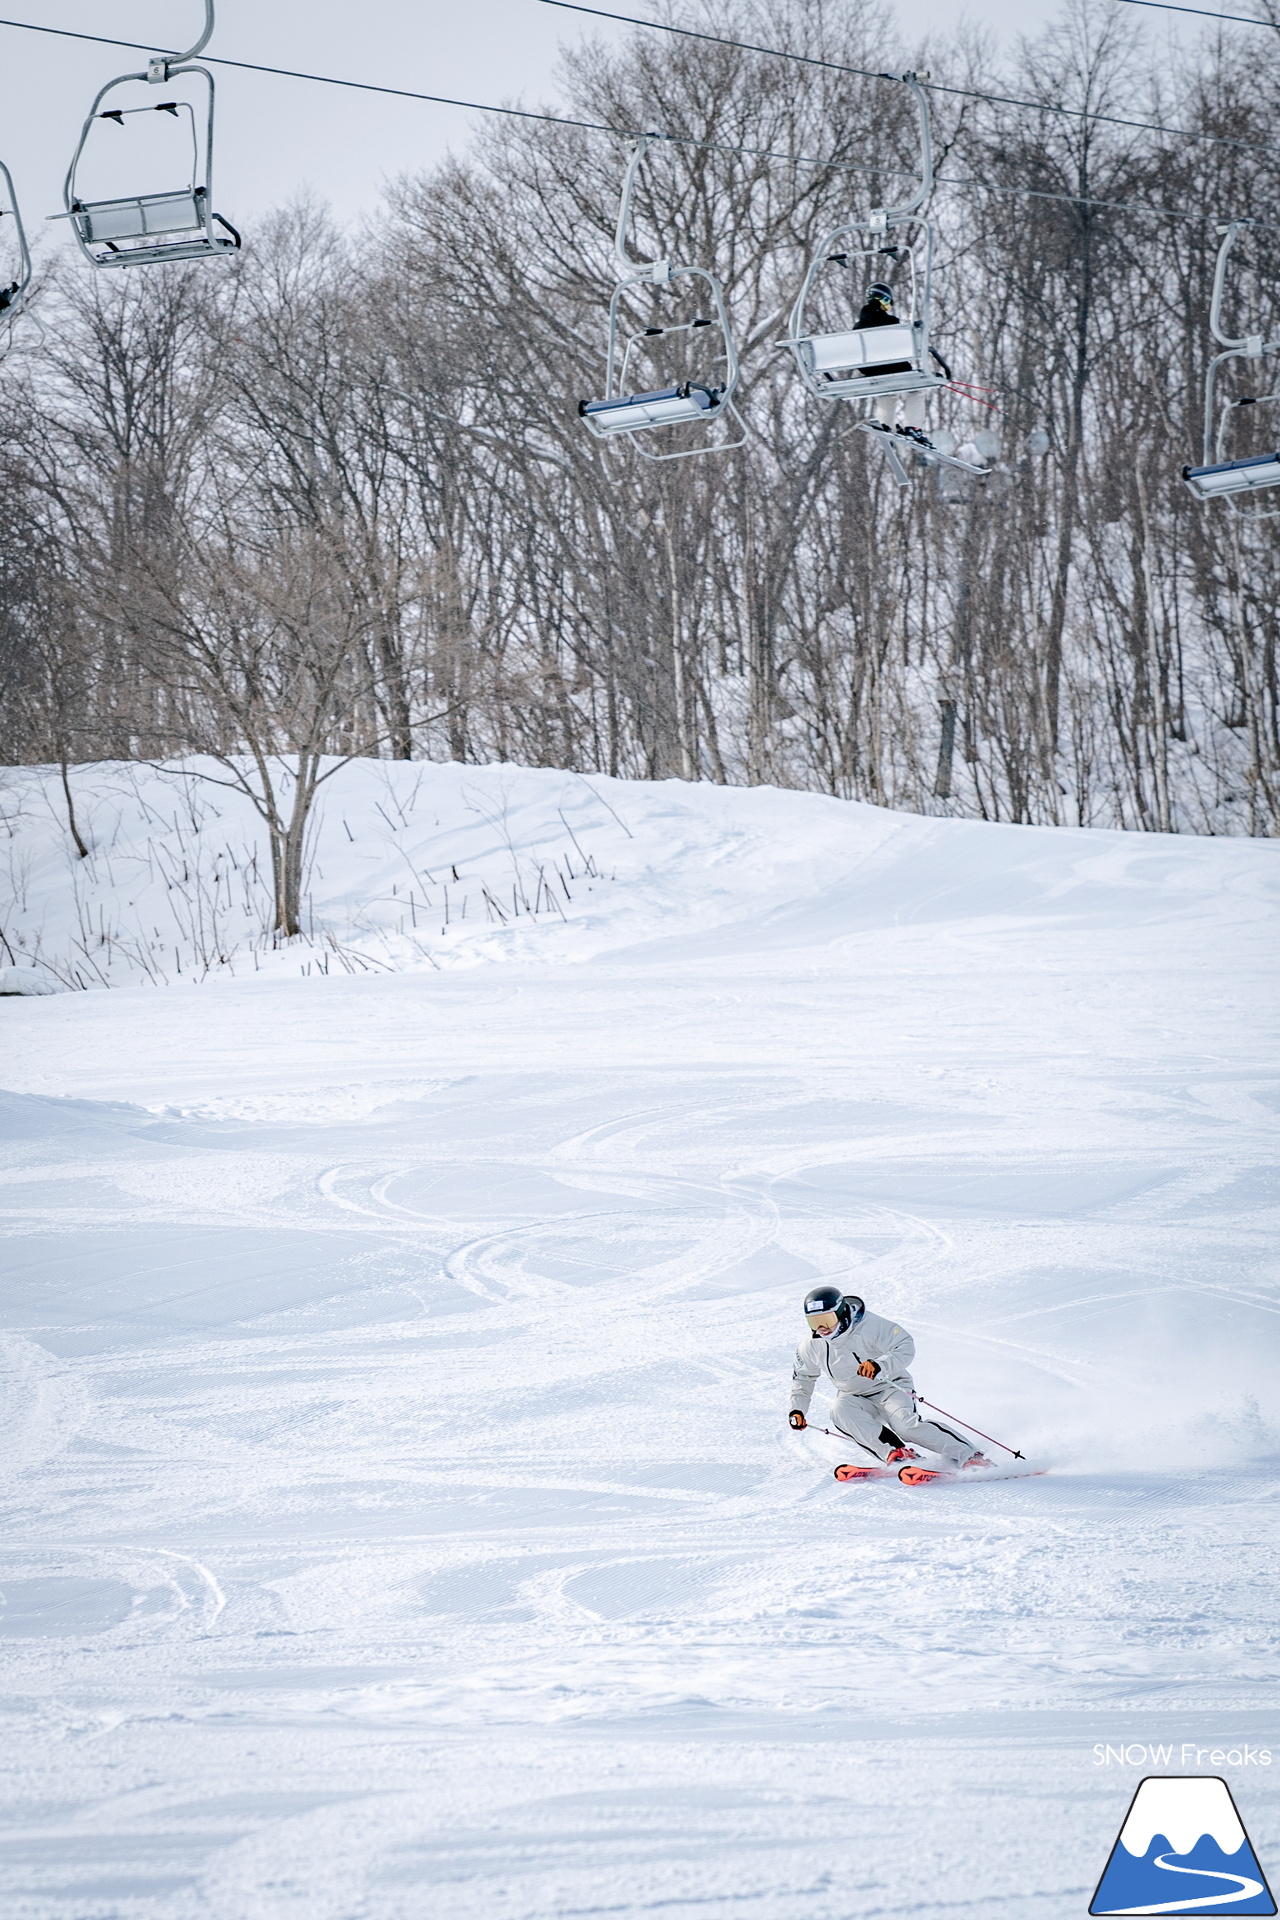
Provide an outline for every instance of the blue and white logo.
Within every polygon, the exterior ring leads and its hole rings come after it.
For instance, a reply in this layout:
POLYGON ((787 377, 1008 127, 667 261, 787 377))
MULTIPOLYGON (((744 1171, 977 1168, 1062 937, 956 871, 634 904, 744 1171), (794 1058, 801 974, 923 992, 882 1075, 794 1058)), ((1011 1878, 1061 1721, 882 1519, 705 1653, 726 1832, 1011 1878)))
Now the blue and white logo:
POLYGON ((1146 1777, 1140 1783, 1089 1908, 1090 1915, 1276 1915, 1277 1909, 1225 1781, 1216 1777, 1146 1777))

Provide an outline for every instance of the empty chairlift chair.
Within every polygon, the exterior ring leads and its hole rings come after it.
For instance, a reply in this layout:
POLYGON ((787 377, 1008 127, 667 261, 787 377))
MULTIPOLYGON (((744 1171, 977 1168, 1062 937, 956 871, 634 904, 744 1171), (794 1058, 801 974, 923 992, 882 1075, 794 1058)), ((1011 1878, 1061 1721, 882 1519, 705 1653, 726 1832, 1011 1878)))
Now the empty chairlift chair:
POLYGON ((716 277, 706 269, 673 264, 670 260, 634 261, 626 250, 635 178, 648 147, 661 136, 650 132, 637 140, 624 178, 614 245, 614 265, 618 280, 610 305, 604 398, 580 401, 578 414, 594 437, 607 442, 627 436, 643 456, 652 460, 678 459, 728 450, 744 443, 746 433, 732 400, 739 379, 739 364, 722 290, 716 277), (625 327, 621 308, 630 291, 644 286, 667 287, 685 277, 705 284, 713 317, 698 317, 680 324, 625 327), (681 376, 660 387, 636 390, 632 385, 639 362, 657 340, 669 342, 681 337, 708 341, 702 378, 681 376), (699 445, 656 450, 643 444, 642 437, 649 429, 712 425, 728 414, 738 426, 737 438, 718 438, 699 445), (717 337, 723 342, 723 354, 711 357, 708 344, 717 337))
POLYGON ((65 212, 84 255, 97 268, 126 267, 173 260, 226 258, 241 246, 239 233, 213 209, 212 191, 215 85, 209 69, 193 62, 213 32, 215 0, 206 0, 205 31, 194 46, 177 58, 155 57, 145 70, 116 77, 100 89, 87 118, 64 185, 65 212), (99 199, 84 198, 78 181, 89 141, 102 122, 112 122, 126 135, 139 116, 159 113, 187 126, 190 136, 190 160, 187 179, 177 186, 170 180, 164 190, 99 199), (151 106, 102 106, 114 91, 140 82, 161 87, 187 75, 197 76, 205 94, 200 113, 185 99, 165 99, 151 106))
POLYGON ((1182 475, 1191 492, 1201 501, 1227 497, 1233 510, 1255 518, 1276 517, 1280 508, 1258 509, 1243 506, 1240 499, 1280 484, 1280 448, 1275 447, 1244 457, 1227 459, 1227 442, 1233 420, 1239 408, 1280 404, 1280 392, 1218 401, 1218 381, 1221 370, 1236 359, 1261 361, 1265 356, 1280 353, 1280 339, 1268 341, 1261 333, 1234 338, 1223 332, 1222 309, 1228 259, 1240 233, 1255 223, 1238 219, 1220 230, 1224 236, 1217 260, 1209 321, 1214 338, 1225 349, 1211 360, 1206 375, 1203 460, 1199 466, 1183 466, 1182 475))

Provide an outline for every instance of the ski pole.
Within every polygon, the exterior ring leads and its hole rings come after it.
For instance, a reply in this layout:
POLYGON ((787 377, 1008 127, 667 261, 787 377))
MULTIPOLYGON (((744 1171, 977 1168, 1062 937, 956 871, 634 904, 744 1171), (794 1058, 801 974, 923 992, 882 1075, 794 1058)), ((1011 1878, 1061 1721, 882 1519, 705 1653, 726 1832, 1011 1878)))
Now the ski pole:
POLYGON ((914 1397, 918 1403, 923 1404, 966 1427, 972 1432, 1011 1453, 1014 1458, 1025 1459, 1025 1455, 999 1441, 956 1416, 952 1415, 934 1403, 929 1402, 921 1395, 915 1393, 914 1397))
POLYGON ((879 1458, 870 1447, 843 1431, 824 1427, 811 1422, 806 1422, 806 1426, 802 1431, 816 1432, 846 1440, 853 1440, 854 1444, 863 1447, 864 1451, 872 1454, 873 1458, 879 1458))

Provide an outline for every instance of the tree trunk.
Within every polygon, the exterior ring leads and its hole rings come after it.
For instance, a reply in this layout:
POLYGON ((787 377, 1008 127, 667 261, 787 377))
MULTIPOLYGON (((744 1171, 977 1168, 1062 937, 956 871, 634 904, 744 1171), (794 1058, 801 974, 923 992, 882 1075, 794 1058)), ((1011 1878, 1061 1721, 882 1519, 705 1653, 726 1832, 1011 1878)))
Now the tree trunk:
POLYGON ((68 775, 68 763, 64 752, 60 759, 60 767, 61 779, 65 797, 70 831, 79 859, 87 858, 90 850, 84 841, 78 829, 73 798, 68 775))
POLYGON ((937 767, 933 788, 934 797, 944 799, 950 798, 956 724, 956 701, 951 698, 945 698, 940 703, 941 729, 937 767))
POLYGON ((1156 621, 1155 592, 1151 566, 1151 531, 1147 490, 1144 474, 1139 466, 1136 474, 1141 530, 1141 561, 1148 661, 1149 701, 1151 710, 1152 760, 1158 830, 1165 833, 1172 832, 1168 771, 1168 746, 1167 675, 1160 651, 1156 621))

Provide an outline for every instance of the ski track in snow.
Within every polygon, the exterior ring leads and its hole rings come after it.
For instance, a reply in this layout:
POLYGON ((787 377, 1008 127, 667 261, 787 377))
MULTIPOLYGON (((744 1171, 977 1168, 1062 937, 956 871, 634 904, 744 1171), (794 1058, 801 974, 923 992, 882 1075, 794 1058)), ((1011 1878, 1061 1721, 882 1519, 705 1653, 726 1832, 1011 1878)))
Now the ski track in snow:
MULTIPOLYGON (((1093 1766, 1094 1742, 1277 1739, 1279 1050, 1275 956, 1280 847, 917 820, 802 794, 595 781, 589 850, 615 878, 585 910, 391 973, 301 978, 288 950, 255 977, 1 1002, 0 1213, 8 1243, 0 1318, 5 1920, 543 1920, 600 1915, 786 1920, 1083 1913, 1134 1784, 1093 1766), (833 1271, 916 1334, 919 1391, 1052 1464, 1045 1477, 963 1486, 835 1485, 839 1443, 784 1427, 787 1379, 808 1281, 833 1271)), ((370 791, 432 802, 440 836, 501 815, 519 844, 552 844, 574 783, 561 773, 382 766, 370 791)), ((1280 1820, 1253 1773, 1231 1780, 1260 1858, 1276 1860, 1280 1820)), ((338 777, 328 819, 357 819, 338 777)))

